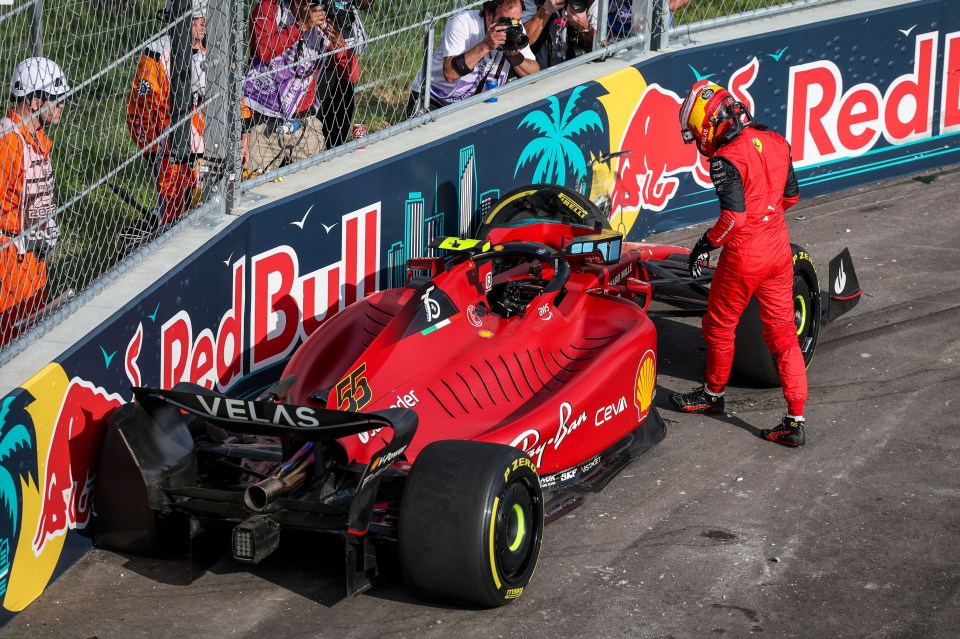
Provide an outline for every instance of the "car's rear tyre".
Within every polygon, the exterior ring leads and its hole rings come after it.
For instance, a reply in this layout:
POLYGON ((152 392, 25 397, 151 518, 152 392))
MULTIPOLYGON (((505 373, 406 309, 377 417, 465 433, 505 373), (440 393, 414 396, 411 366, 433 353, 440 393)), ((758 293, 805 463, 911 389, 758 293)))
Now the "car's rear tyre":
POLYGON ((148 557, 163 558, 185 554, 189 541, 187 519, 179 514, 161 514, 149 507, 146 485, 130 451, 120 433, 118 422, 136 417, 137 411, 143 411, 135 404, 125 404, 114 411, 109 418, 104 443, 101 451, 94 491, 94 544, 98 547, 113 551, 148 557))
POLYGON ((534 464, 524 452, 504 445, 469 441, 443 441, 430 444, 419 454, 404 488, 399 522, 399 552, 406 581, 419 596, 430 600, 455 602, 487 607, 502 606, 519 597, 533 575, 539 557, 544 521, 543 498, 534 464))
POLYGON ((502 196, 482 219, 476 234, 477 239, 486 239, 490 229, 509 223, 535 218, 594 227, 599 224, 602 229, 611 229, 608 219, 598 206, 583 195, 572 189, 558 185, 544 184, 533 184, 515 189, 502 196), (552 202, 552 206, 541 208, 543 205, 552 202))
MULTIPOLYGON (((780 385, 776 363, 762 336, 762 323, 756 298, 752 298, 742 317, 737 329, 733 373, 739 381, 771 387, 780 385)), ((797 245, 792 245, 794 266, 793 293, 795 323, 805 367, 809 366, 815 352, 821 324, 821 304, 818 279, 812 259, 805 249, 797 245)))

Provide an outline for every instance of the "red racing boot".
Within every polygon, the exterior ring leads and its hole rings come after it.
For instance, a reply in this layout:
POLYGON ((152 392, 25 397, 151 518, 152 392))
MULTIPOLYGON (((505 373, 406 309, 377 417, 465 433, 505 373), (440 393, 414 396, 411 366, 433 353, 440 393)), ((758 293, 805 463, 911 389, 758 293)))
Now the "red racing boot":
POLYGON ((804 425, 805 421, 801 418, 797 419, 785 416, 779 425, 775 428, 771 430, 764 429, 759 432, 762 438, 787 446, 796 447, 803 446, 805 442, 804 425))
POLYGON ((723 395, 715 395, 706 391, 705 386, 701 386, 688 393, 684 394, 678 393, 672 393, 669 398, 670 400, 680 411, 689 413, 720 414, 724 413, 724 399, 723 395))

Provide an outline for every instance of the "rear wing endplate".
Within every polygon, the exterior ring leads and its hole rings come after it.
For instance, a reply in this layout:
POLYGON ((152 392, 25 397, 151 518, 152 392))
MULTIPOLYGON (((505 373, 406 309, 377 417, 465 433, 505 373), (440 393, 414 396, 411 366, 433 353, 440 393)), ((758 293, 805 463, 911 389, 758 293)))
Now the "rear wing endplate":
POLYGON ((845 248, 829 262, 828 279, 828 291, 821 291, 822 309, 822 325, 828 324, 838 317, 850 311, 859 301, 863 293, 858 281, 851 256, 848 248, 845 248))

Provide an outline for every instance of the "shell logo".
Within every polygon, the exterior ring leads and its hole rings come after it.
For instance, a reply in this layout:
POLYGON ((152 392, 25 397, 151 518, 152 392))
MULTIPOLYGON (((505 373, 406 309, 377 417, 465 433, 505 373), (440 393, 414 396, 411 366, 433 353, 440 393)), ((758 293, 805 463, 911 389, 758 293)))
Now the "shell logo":
POLYGON ((641 358, 636 377, 635 392, 635 404, 638 408, 639 416, 642 419, 651 407, 656 384, 656 368, 655 355, 652 350, 647 350, 641 358))

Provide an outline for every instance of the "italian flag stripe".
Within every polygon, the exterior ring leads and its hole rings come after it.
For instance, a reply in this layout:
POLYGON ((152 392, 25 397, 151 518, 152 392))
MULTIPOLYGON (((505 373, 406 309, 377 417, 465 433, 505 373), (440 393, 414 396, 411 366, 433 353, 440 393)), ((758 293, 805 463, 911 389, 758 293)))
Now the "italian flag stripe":
POLYGON ((454 321, 462 316, 462 313, 458 313, 454 315, 441 321, 436 324, 429 327, 421 331, 421 335, 427 335, 446 326, 450 324, 454 321))

